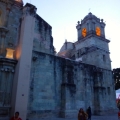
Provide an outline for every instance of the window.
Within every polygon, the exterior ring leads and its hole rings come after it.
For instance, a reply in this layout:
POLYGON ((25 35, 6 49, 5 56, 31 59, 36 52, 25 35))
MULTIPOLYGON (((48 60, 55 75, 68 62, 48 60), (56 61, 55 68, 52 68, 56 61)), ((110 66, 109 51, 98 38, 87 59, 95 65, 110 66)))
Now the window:
POLYGON ((107 56, 103 55, 103 61, 106 62, 106 57, 107 56))
POLYGON ((79 50, 77 53, 77 57, 79 58, 79 50))
POLYGON ((110 87, 106 88, 108 89, 108 95, 110 95, 110 87))

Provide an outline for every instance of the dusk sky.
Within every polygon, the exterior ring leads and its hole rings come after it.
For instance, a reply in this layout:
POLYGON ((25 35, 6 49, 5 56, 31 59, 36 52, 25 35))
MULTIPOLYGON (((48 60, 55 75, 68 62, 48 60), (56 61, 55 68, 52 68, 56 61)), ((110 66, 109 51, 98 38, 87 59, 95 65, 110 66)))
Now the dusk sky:
POLYGON ((110 55, 112 63, 112 68, 119 68, 120 66, 120 21, 120 0, 23 0, 24 4, 29 3, 30 3, 36 6, 37 10, 37 13, 48 23, 52 26, 52 34, 54 41, 54 47, 55 47, 57 52, 59 51, 65 41, 66 38, 67 40, 68 41, 73 42, 77 41, 77 32, 76 27, 77 21, 80 21, 90 12, 96 16, 101 19, 104 19, 104 21, 106 24, 105 32, 106 38, 110 40, 109 47, 110 51, 110 55))

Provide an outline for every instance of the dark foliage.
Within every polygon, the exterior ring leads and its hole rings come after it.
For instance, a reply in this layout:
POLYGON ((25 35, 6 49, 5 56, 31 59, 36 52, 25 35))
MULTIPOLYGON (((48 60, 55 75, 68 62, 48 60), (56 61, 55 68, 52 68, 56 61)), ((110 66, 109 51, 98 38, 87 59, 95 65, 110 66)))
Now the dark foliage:
POLYGON ((115 90, 119 89, 120 87, 120 68, 115 68, 117 69, 113 69, 113 76, 115 83, 115 90))

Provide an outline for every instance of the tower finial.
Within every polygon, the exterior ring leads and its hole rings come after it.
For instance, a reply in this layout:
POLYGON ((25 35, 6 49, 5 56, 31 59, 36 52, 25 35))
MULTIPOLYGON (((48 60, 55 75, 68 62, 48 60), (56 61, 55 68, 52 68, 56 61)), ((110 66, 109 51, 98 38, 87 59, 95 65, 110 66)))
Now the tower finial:
POLYGON ((67 39, 65 39, 65 48, 67 51, 67 39))
POLYGON ((88 11, 89 11, 90 14, 91 12, 91 8, 90 7, 88 11))
POLYGON ((67 43, 67 39, 65 39, 65 43, 67 43))

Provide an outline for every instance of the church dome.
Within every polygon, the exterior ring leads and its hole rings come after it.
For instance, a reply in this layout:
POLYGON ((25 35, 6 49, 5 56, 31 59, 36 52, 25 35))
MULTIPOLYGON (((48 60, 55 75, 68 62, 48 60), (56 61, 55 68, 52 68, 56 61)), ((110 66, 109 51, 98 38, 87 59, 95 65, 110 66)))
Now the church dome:
POLYGON ((98 18, 90 12, 89 14, 88 12, 88 16, 87 14, 81 22, 82 23, 88 20, 94 19, 95 20, 99 22, 100 22, 100 19, 98 18))
POLYGON ((97 20, 97 17, 90 12, 91 13, 87 13, 89 14, 85 16, 84 19, 96 18, 97 20))

